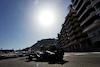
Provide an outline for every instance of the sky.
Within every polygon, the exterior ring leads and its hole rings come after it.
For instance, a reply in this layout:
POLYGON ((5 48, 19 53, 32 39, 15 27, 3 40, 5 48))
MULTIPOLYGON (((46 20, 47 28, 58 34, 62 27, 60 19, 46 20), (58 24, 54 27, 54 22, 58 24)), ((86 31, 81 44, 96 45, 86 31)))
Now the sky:
POLYGON ((52 38, 57 38, 57 34, 60 33, 61 28, 63 23, 64 23, 65 19, 65 18, 67 15, 69 11, 68 9, 68 5, 71 4, 71 0, 0 0, 0 48, 7 49, 15 49, 13 50, 21 49, 32 46, 34 44, 39 40, 43 39, 52 38))

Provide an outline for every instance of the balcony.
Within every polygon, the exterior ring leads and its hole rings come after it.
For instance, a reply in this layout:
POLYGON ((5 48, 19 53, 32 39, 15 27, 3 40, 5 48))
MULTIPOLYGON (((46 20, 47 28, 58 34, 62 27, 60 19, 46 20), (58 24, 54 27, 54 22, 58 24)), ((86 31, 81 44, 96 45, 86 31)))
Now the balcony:
POLYGON ((70 28, 69 27, 68 32, 70 32, 73 27, 71 25, 70 28))
POLYGON ((62 37, 64 38, 65 36, 63 33, 62 37))
POLYGON ((65 37, 67 37, 67 34, 65 32, 65 37))
POLYGON ((90 10, 89 9, 93 8, 90 6, 92 5, 88 5, 85 10, 80 16, 78 19, 79 21, 83 16, 83 14, 84 16, 86 12, 90 10))
POLYGON ((64 38, 64 43, 66 40, 66 38, 64 38))
POLYGON ((80 38, 79 40, 80 42, 84 40, 84 38, 80 38))
POLYGON ((77 43, 79 42, 76 40, 75 40, 71 42, 67 45, 67 47, 77 43))
POLYGON ((63 39, 62 37, 61 40, 61 44, 63 40, 63 39))
POLYGON ((96 15, 100 14, 100 8, 99 8, 95 11, 96 15))
POLYGON ((68 25, 67 24, 67 29, 70 27, 71 23, 70 21, 68 25))
POLYGON ((73 9, 70 9, 70 11, 68 15, 69 17, 73 16, 71 15, 76 13, 77 12, 73 9))
POLYGON ((76 14, 72 14, 72 18, 76 17, 76 14))
POLYGON ((78 14, 83 8, 84 7, 86 6, 89 1, 90 0, 84 0, 81 6, 80 5, 80 9, 77 11, 76 15, 78 15, 78 14))
POLYGON ((73 5, 76 5, 78 1, 79 0, 74 0, 73 5))
POLYGON ((63 42, 60 46, 60 47, 64 46, 64 44, 63 42))
POLYGON ((62 29, 62 35, 64 33, 64 29, 62 29))
POLYGON ((68 37, 65 37, 65 41, 68 40, 68 37))
POLYGON ((65 41, 65 44, 68 44, 69 41, 67 41, 69 40, 65 41))
POLYGON ((75 22, 74 26, 73 27, 75 28, 80 25, 79 22, 75 22))
POLYGON ((74 35, 70 37, 70 39, 71 41, 75 39, 75 35, 74 35))
POLYGON ((75 7, 75 10, 78 10, 80 7, 81 4, 82 6, 83 0, 78 0, 78 2, 75 7))
POLYGON ((80 31, 77 35, 77 37, 80 37, 82 33, 80 31))
POLYGON ((83 37, 85 38, 80 38, 79 41, 81 42, 85 40, 89 39, 89 37, 83 37))
POLYGON ((78 6, 81 0, 79 0, 75 7, 75 11, 78 6))
POLYGON ((76 0, 74 0, 73 3, 74 6, 76 1, 76 0))
POLYGON ((75 30, 75 32, 77 32, 82 29, 79 27, 78 26, 75 30))
POLYGON ((67 29, 67 25, 63 27, 65 28, 64 29, 66 30, 67 29))
POLYGON ((70 31, 69 36, 71 36, 74 32, 72 29, 71 32, 70 31))
POLYGON ((72 24, 76 23, 74 22, 77 21, 77 18, 74 18, 72 22, 72 24))
POLYGON ((92 30, 93 29, 99 26, 100 26, 100 19, 98 19, 93 22, 95 23, 93 23, 89 26, 84 29, 83 29, 82 33, 85 33, 92 30))
POLYGON ((71 19, 72 20, 75 16, 76 18, 76 14, 72 14, 71 19))
POLYGON ((100 2, 100 0, 95 0, 91 3, 92 7, 97 3, 100 2))
POLYGON ((90 18, 96 15, 94 10, 93 12, 91 12, 89 16, 80 24, 80 26, 84 25, 90 18))
POLYGON ((70 19, 69 17, 66 22, 66 26, 69 22, 70 21, 72 20, 70 19))

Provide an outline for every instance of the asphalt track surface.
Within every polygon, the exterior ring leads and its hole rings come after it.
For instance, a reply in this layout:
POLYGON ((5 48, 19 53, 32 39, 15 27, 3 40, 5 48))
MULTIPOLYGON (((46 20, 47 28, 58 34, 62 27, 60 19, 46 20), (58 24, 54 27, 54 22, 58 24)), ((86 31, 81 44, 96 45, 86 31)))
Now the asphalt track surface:
POLYGON ((41 62, 37 61, 37 62, 33 60, 34 61, 26 62, 26 58, 25 60, 26 57, 13 58, 5 59, 0 60, 0 67, 100 67, 100 53, 94 53, 96 54, 90 53, 82 54, 81 52, 81 56, 79 53, 65 53, 64 58, 64 62, 60 63, 49 64, 48 62, 41 62))

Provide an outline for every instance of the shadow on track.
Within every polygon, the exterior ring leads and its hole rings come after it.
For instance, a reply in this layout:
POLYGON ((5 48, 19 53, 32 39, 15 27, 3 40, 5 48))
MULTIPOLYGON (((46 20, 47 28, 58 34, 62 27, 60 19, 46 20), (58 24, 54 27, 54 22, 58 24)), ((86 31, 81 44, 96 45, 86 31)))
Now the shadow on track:
POLYGON ((60 62, 55 61, 51 62, 50 62, 47 60, 40 60, 34 59, 30 61, 25 61, 28 62, 33 62, 31 61, 40 62, 48 62, 48 64, 61 64, 62 65, 69 62, 70 61, 63 60, 60 62))

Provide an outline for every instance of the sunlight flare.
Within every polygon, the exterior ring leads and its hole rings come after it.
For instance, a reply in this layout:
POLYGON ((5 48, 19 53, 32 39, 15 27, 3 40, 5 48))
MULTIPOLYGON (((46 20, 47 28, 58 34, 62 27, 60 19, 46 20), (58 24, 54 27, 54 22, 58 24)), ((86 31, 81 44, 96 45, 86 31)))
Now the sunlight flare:
POLYGON ((50 10, 49 10, 45 9, 47 10, 43 10, 39 13, 38 17, 38 21, 39 25, 43 26, 44 27, 48 27, 52 26, 55 22, 55 14, 50 10))

